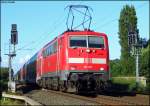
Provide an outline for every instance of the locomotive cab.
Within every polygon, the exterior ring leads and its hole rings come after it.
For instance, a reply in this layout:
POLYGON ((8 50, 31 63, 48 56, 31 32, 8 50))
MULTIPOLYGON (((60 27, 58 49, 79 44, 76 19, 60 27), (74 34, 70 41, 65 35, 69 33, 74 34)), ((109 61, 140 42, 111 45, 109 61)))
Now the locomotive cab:
MULTIPOLYGON (((89 88, 91 91, 91 87, 87 86, 93 83, 92 88, 94 88, 95 89, 97 85, 101 85, 96 83, 100 83, 100 81, 107 81, 109 78, 109 59, 108 42, 107 37, 105 34, 88 31, 84 31, 82 32, 72 32, 68 34, 67 39, 68 37, 67 54, 66 59, 67 65, 67 69, 69 72, 68 78, 69 80, 77 83, 76 87, 77 86, 81 86, 82 85, 82 88, 89 88), (83 83, 82 84, 78 84, 81 83, 83 83)), ((81 88, 80 89, 81 92, 81 88)))

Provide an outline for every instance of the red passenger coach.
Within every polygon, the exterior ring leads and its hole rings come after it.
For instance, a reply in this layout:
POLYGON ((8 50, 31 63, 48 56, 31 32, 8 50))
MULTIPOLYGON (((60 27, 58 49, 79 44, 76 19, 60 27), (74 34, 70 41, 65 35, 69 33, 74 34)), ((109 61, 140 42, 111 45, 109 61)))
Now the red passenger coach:
POLYGON ((42 48, 38 54, 37 59, 37 63, 36 70, 37 74, 36 80, 39 85, 43 87, 54 89, 54 88, 68 90, 66 89, 71 88, 75 87, 78 91, 88 90, 89 91, 95 91, 96 89, 100 89, 101 81, 104 85, 104 82, 108 81, 109 77, 109 54, 108 41, 107 36, 103 33, 93 32, 95 31, 84 30, 86 31, 67 31, 53 40, 42 48))
POLYGON ((20 80, 22 82, 24 82, 25 76, 25 71, 22 67, 20 71, 20 77, 21 75, 20 80))

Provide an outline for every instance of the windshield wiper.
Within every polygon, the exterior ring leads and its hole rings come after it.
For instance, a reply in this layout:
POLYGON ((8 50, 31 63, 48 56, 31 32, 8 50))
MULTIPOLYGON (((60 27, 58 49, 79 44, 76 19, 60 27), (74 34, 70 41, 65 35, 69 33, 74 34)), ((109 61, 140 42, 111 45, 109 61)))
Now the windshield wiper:
POLYGON ((78 48, 78 46, 73 46, 70 48, 74 49, 78 48))

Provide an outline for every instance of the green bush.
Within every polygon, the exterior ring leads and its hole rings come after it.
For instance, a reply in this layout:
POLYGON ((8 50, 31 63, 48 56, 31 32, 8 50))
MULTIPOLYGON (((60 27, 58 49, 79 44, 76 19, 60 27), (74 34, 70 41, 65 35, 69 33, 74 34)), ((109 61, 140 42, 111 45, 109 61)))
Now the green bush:
POLYGON ((2 80, 0 80, 0 91, 4 91, 8 89, 8 81, 2 80))
POLYGON ((147 48, 142 49, 142 51, 140 59, 140 65, 139 69, 140 67, 140 72, 138 73, 142 76, 146 76, 144 77, 149 78, 150 76, 150 66, 149 68, 150 64, 150 60, 149 62, 150 55, 149 57, 150 49, 150 43, 147 47, 147 48))
POLYGON ((146 87, 144 87, 144 90, 142 92, 146 94, 149 94, 150 96, 150 82, 148 78, 146 87))
POLYGON ((0 68, 0 91, 2 91, 7 90, 8 86, 8 79, 9 73, 8 68, 2 68, 4 67, 0 68))
POLYGON ((0 67, 0 79, 3 80, 8 80, 9 74, 8 68, 6 68, 2 67, 1 69, 0 67))
POLYGON ((136 83, 134 82, 135 83, 130 83, 129 85, 128 92, 135 92, 137 88, 136 87, 136 83))
MULTIPOLYGON (((148 81, 146 88, 143 84, 139 83, 138 87, 135 80, 135 78, 128 78, 128 79, 124 77, 113 77, 112 79, 112 83, 115 85, 116 84, 121 87, 124 87, 124 89, 121 89, 122 91, 127 92, 133 92, 142 93, 149 94, 150 88, 150 84, 148 81)), ((117 88, 116 90, 118 90, 117 88)), ((120 92, 120 89, 119 90, 120 92)))

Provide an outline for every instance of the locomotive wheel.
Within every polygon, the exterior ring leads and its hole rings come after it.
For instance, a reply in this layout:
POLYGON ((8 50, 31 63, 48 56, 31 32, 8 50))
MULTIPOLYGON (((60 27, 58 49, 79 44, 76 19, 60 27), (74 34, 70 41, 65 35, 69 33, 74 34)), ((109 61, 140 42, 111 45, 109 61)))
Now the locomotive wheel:
POLYGON ((60 91, 60 85, 61 87, 60 82, 60 78, 58 76, 58 85, 57 90, 60 91))
POLYGON ((46 88, 46 82, 44 77, 42 80, 42 88, 46 88))
POLYGON ((67 92, 74 93, 72 92, 76 92, 76 89, 75 82, 71 81, 68 81, 67 84, 68 85, 67 88, 67 92))
POLYGON ((63 92, 67 92, 68 88, 67 87, 67 82, 65 81, 61 81, 59 85, 59 90, 63 92))
POLYGON ((43 81, 39 80, 39 86, 42 87, 42 82, 43 81))
POLYGON ((67 92, 68 88, 67 81, 64 81, 64 92, 67 92))
POLYGON ((64 86, 62 85, 60 85, 60 91, 64 92, 62 91, 64 91, 64 86))
POLYGON ((103 91, 106 89, 105 84, 102 84, 102 87, 101 87, 103 91))
POLYGON ((59 78, 57 78, 55 89, 57 91, 61 90, 60 89, 59 78))
POLYGON ((79 89, 80 88, 76 87, 76 94, 79 94, 79 89))
POLYGON ((106 86, 104 81, 100 81, 99 84, 99 91, 101 92, 105 90, 106 90, 106 86))
POLYGON ((60 84, 58 82, 57 89, 55 90, 60 91, 60 84))
POLYGON ((76 85, 76 94, 80 94, 81 92, 81 83, 80 85, 79 80, 76 85))
POLYGON ((96 84, 96 92, 99 92, 100 88, 100 83, 97 79, 96 84))
POLYGON ((51 79, 49 77, 47 80, 47 88, 50 89, 51 89, 51 79))

